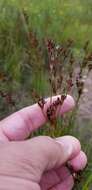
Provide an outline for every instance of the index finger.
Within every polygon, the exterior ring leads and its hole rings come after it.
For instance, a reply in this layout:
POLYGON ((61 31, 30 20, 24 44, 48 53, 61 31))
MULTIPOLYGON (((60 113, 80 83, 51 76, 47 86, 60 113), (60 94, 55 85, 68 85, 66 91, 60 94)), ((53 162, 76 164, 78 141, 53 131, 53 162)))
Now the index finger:
MULTIPOLYGON (((35 104, 31 106, 29 106, 18 111, 9 116, 0 122, 0 140, 3 141, 23 140, 27 138, 30 134, 30 133, 34 131, 38 128, 45 124, 47 122, 47 118, 43 115, 45 114, 46 114, 47 109, 51 102, 49 97, 47 100, 46 98, 46 103, 44 107, 44 114, 43 113, 41 109, 38 104, 35 104)), ((61 115, 70 110, 74 107, 74 102, 73 98, 69 95, 67 95, 66 99, 64 101, 62 106, 60 107, 59 112, 58 114, 61 115)), ((61 96, 55 96, 53 97, 52 98, 52 102, 56 100, 58 99, 56 98, 61 96)))

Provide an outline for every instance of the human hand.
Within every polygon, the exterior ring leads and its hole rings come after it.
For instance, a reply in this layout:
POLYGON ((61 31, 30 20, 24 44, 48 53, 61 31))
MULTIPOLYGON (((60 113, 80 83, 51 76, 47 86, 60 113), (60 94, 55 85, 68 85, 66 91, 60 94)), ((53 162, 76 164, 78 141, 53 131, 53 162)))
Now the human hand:
MULTIPOLYGON (((75 171, 83 170, 86 165, 87 161, 87 157, 81 149, 80 142, 75 138, 71 136, 66 136, 55 139, 50 138, 45 136, 41 137, 36 137, 29 140, 24 141, 30 134, 34 130, 35 130, 46 122, 46 119, 37 103, 35 105, 25 108, 13 114, 0 122, 1 125, 0 130, 0 142, 1 140, 0 147, 0 190, 31 190, 71 190, 74 185, 74 180, 69 170, 66 166, 66 163, 69 162, 75 171)), ((74 107, 74 102, 72 98, 68 95, 62 106, 59 114, 63 114, 68 111, 74 107)), ((49 99, 48 99, 43 112, 46 112, 47 107, 50 103, 49 99)), ((56 100, 56 97, 52 98, 56 100)))

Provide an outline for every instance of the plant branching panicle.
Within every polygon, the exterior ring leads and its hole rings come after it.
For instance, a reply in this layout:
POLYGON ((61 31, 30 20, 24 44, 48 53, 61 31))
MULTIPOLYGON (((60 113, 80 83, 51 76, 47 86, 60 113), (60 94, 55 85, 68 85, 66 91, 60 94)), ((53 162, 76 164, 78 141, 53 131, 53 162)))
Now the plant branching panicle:
POLYGON ((42 97, 36 94, 36 91, 35 94, 33 96, 38 103, 38 104, 46 118, 51 123, 49 124, 55 127, 56 125, 56 120, 57 112, 59 112, 63 103, 66 98, 67 93, 68 94, 72 94, 72 92, 75 86, 77 89, 77 94, 78 94, 76 102, 78 106, 78 103, 83 92, 84 87, 83 72, 85 68, 88 68, 88 73, 91 69, 92 54, 88 51, 89 42, 87 41, 84 46, 83 48, 84 50, 84 55, 82 60, 78 66, 79 68, 79 73, 78 71, 76 78, 74 75, 75 70, 78 62, 76 57, 73 52, 73 47, 74 41, 72 40, 66 40, 68 41, 64 44, 56 44, 53 40, 49 39, 48 39, 45 44, 46 44, 47 54, 48 56, 49 82, 51 88, 50 101, 50 105, 48 106, 46 114, 44 114, 44 107, 46 103, 45 98, 42 97), (52 98, 53 95, 57 95, 60 94, 62 98, 58 97, 56 101, 53 101, 52 98))

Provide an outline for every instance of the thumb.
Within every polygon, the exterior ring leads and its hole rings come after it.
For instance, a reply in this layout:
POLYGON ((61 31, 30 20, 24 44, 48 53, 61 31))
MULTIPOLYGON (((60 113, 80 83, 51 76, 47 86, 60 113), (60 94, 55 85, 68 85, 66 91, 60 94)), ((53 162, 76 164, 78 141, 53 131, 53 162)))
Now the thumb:
MULTIPOLYGON (((59 167, 68 161, 71 157, 76 155, 81 150, 79 141, 75 138, 74 137, 70 137, 68 141, 65 144, 64 141, 64 137, 59 139, 60 142, 58 144, 58 141, 53 139, 49 137, 44 136, 40 136, 27 141, 26 144, 27 142, 30 146, 30 155, 28 156, 30 160, 30 164, 32 164, 31 171, 32 177, 31 175, 31 180, 36 180, 36 181, 38 184, 41 179, 41 177, 44 172, 54 168, 58 168, 59 167)), ((66 138, 65 136, 65 140, 66 142, 66 138)))

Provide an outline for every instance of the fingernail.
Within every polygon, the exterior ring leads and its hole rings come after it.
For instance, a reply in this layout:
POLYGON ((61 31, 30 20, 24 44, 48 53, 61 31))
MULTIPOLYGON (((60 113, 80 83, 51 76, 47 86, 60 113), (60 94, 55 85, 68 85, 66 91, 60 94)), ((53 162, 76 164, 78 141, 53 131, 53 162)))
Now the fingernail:
POLYGON ((56 140, 56 142, 60 144, 65 151, 65 152, 70 159, 73 152, 73 148, 72 144, 67 144, 69 143, 63 144, 65 143, 58 141, 60 140, 56 140))
POLYGON ((65 136, 57 138, 56 137, 56 141, 60 144, 62 145, 60 146, 63 146, 65 151, 66 151, 69 156, 69 159, 73 159, 74 157, 78 155, 81 149, 81 146, 79 140, 78 141, 75 137, 69 136, 65 136))
POLYGON ((61 108, 60 113, 61 115, 64 114, 64 113, 69 111, 73 109, 75 105, 74 99, 69 95, 67 95, 67 97, 64 102, 64 103, 61 108))

